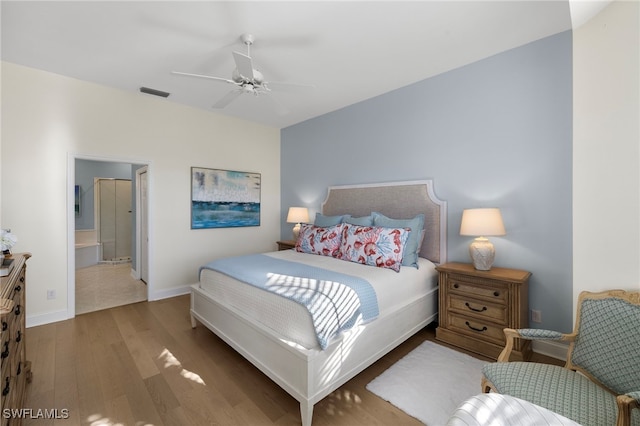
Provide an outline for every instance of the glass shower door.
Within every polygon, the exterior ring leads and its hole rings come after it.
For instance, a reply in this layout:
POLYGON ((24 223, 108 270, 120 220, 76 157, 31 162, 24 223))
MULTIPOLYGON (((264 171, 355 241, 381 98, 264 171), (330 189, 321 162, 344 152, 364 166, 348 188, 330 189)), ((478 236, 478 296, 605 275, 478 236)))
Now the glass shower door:
POLYGON ((102 261, 130 260, 131 256, 132 236, 131 189, 131 180, 115 179, 99 179, 99 192, 100 206, 99 210, 100 218, 100 241, 102 245, 102 261))

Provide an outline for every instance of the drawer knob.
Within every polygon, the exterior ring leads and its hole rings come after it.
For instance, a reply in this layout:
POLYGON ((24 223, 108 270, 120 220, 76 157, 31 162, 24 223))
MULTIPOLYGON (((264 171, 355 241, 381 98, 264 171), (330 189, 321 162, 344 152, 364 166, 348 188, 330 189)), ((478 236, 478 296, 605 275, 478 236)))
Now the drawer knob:
POLYGON ((19 279, 20 282, 23 283, 25 282, 25 277, 23 276, 22 275, 19 279))
POLYGON ((16 343, 19 343, 22 339, 22 335, 20 330, 18 330, 16 339, 16 343))
POLYGON ((459 288, 459 284, 455 283, 457 284, 453 284, 453 286, 456 290, 457 289, 459 288))
POLYGON ((17 305, 14 312, 15 312, 15 315, 20 315, 21 313, 21 305, 17 305))
POLYGON ((9 355, 9 342, 7 341, 5 342, 4 343, 4 349, 2 353, 0 354, 0 358, 2 358, 3 359, 8 357, 9 355))
POLYGON ((465 306, 472 311, 477 312, 482 312, 487 310, 487 309, 486 305, 479 309, 480 308, 475 308, 471 306, 468 302, 465 302, 465 306))
POLYGON ((22 289, 23 288, 19 285, 15 287, 15 291, 18 292, 20 292, 22 289))
POLYGON ((9 377, 6 377, 5 386, 2 391, 2 396, 5 396, 9 394, 10 390, 9 377))
POLYGON ((493 295, 496 297, 499 297, 500 296, 500 292, 498 291, 494 291, 493 295))
POLYGON ((4 321, 2 321, 2 331, 6 331, 8 328, 8 323, 4 321))
POLYGON ((467 321, 464 323, 472 330, 479 332, 483 332, 487 330, 487 327, 485 326, 481 329, 471 326, 469 322, 467 321))

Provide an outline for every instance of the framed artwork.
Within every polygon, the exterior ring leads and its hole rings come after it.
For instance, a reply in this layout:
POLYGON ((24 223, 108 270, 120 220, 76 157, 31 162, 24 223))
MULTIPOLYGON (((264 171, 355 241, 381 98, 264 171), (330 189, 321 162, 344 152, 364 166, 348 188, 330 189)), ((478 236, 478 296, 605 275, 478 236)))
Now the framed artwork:
POLYGON ((254 226, 260 226, 260 213, 261 175, 258 173, 191 167, 191 229, 199 229, 254 226))
POLYGON ((80 204, 81 190, 80 185, 75 185, 74 191, 75 201, 74 200, 75 215, 76 217, 80 217, 81 213, 81 202, 80 204))

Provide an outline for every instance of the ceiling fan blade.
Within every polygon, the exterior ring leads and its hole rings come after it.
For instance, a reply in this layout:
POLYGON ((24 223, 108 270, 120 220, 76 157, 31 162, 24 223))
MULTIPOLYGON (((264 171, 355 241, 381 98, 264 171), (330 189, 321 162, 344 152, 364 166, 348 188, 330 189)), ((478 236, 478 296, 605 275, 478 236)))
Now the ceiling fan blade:
POLYGON ((242 76, 250 80, 254 80, 253 68, 252 61, 250 57, 246 55, 239 52, 234 51, 233 54, 237 69, 242 76))
POLYGON ((232 90, 219 100, 213 105, 213 108, 224 108, 237 98, 243 93, 241 90, 232 90))
POLYGON ((222 81, 233 84, 236 84, 233 80, 217 77, 205 75, 189 73, 174 71, 172 71, 172 74, 174 74, 193 77, 210 79, 218 81, 222 81))
POLYGON ((287 92, 306 92, 315 89, 314 85, 301 84, 297 83, 276 82, 269 81, 267 84, 269 88, 276 91, 287 92))

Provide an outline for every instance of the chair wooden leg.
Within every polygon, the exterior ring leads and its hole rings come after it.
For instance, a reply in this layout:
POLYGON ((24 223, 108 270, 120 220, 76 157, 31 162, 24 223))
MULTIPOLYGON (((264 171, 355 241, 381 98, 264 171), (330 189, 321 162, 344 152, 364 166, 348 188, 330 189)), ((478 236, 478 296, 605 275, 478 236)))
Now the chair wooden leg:
POLYGON ((481 382, 481 388, 483 393, 496 392, 497 394, 497 390, 496 390, 494 385, 483 376, 481 382))
POLYGON ((631 422, 631 412, 634 408, 638 409, 640 406, 636 400, 626 395, 620 395, 616 397, 616 401, 618 408, 618 414, 616 424, 616 426, 629 426, 631 422))

